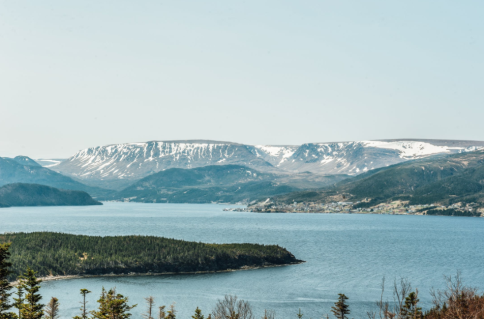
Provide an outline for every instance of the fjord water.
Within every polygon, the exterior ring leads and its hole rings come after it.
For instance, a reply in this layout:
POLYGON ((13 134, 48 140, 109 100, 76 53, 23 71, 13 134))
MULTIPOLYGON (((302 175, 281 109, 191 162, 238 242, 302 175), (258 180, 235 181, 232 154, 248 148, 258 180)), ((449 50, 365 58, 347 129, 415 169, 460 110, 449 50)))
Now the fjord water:
POLYGON ((62 318, 77 315, 80 301, 79 289, 84 288, 91 290, 88 307, 93 310, 102 287, 116 287, 119 292, 130 297, 130 302, 139 304, 134 312, 137 318, 145 308, 143 297, 153 295, 157 304, 168 305, 175 301, 180 318, 189 318, 197 306, 208 313, 219 298, 227 294, 234 294, 251 302, 258 318, 265 309, 275 309, 278 318, 294 318, 300 307, 306 318, 318 318, 329 312, 339 293, 346 293, 352 311, 351 318, 366 317, 366 312, 374 307, 374 301, 379 298, 381 278, 385 276, 388 283, 401 276, 406 277, 419 289, 419 296, 425 308, 430 306, 429 289, 444 287, 443 275, 453 275, 460 269, 465 282, 484 289, 483 256, 484 219, 457 217, 336 214, 263 214, 221 211, 226 205, 106 203, 102 206, 66 207, 33 207, 0 209, 0 232, 13 232, 51 231, 101 236, 134 234, 159 236, 211 243, 244 243, 279 244, 307 263, 298 265, 222 273, 139 277, 104 277, 43 282, 41 290, 45 303, 52 295, 60 299, 62 318))

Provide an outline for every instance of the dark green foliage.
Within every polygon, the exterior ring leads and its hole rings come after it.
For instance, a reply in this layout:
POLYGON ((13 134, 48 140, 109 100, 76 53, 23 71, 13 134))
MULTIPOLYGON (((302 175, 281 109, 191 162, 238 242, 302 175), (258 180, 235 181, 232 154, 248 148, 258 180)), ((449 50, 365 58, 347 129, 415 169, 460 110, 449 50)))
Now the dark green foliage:
POLYGON ((195 314, 191 317, 194 319, 204 319, 204 317, 201 310, 197 307, 195 311, 195 314))
POLYGON ((10 280, 14 279, 25 269, 29 266, 38 271, 39 276, 58 275, 89 275, 141 273, 212 271, 231 269, 237 269, 243 266, 260 266, 266 264, 287 264, 299 261, 292 254, 283 248, 275 245, 241 244, 208 244, 149 236, 124 236, 106 237, 90 236, 43 232, 35 233, 20 233, 0 235, 0 242, 12 242, 10 249, 13 274, 8 275, 10 280))
POLYGON ((411 292, 406 298, 400 314, 402 319, 419 319, 423 318, 422 313, 422 308, 418 306, 419 301, 417 293, 413 292, 411 292))
POLYGON ((98 301, 99 307, 97 311, 91 311, 92 319, 127 319, 131 317, 131 313, 128 312, 137 305, 128 305, 128 297, 124 297, 123 295, 116 293, 116 289, 110 289, 107 293, 103 287, 103 289, 100 298, 98 301))
POLYGON ((41 206, 90 205, 101 205, 103 204, 93 199, 88 193, 81 191, 63 190, 43 185, 34 184, 14 183, 0 187, 0 202, 9 206, 41 206))
MULTIPOLYGON (((22 307, 24 303, 24 288, 20 284, 16 286, 16 288, 17 290, 15 294, 17 298, 13 298, 14 302, 13 306, 18 310, 18 319, 21 319, 22 317, 21 313, 22 307)), ((22 280, 22 276, 18 278, 19 281, 22 280)))
POLYGON ((341 319, 347 319, 346 315, 350 314, 349 306, 346 304, 346 300, 348 300, 348 297, 343 294, 339 294, 339 296, 338 300, 335 304, 331 309, 332 313, 334 314, 336 318, 341 319))
POLYGON ((18 157, 14 159, 2 157, 0 157, 0 186, 13 183, 31 183, 45 185, 61 189, 85 191, 94 196, 105 195, 111 192, 110 191, 95 187, 88 186, 76 181, 69 177, 63 175, 41 166, 32 164, 32 160, 20 160, 18 157))
POLYGON ((40 288, 40 283, 43 281, 36 278, 36 272, 29 268, 27 270, 22 277, 19 284, 20 284, 26 293, 23 305, 22 305, 20 310, 22 319, 38 319, 42 318, 44 305, 39 302, 42 298, 39 292, 40 288))
POLYGON ((7 319, 14 318, 15 314, 8 311, 13 307, 9 299, 12 294, 10 291, 12 287, 11 288, 10 284, 8 280, 12 274, 8 268, 11 267, 11 263, 9 262, 10 254, 9 250, 10 244, 4 243, 0 245, 0 319, 7 319))

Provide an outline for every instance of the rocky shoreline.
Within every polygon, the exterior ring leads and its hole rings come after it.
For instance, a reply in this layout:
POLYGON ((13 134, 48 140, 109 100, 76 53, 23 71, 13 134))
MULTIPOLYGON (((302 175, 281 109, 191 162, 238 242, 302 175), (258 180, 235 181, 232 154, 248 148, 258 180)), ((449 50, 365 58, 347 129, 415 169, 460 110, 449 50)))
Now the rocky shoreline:
MULTIPOLYGON (((126 274, 118 274, 110 273, 112 274, 90 275, 73 275, 53 276, 41 277, 37 278, 44 282, 61 280, 80 279, 90 278, 105 277, 140 277, 151 276, 174 275, 182 275, 201 274, 220 273, 240 271, 267 268, 282 267, 300 264, 307 262, 305 261, 299 260, 291 263, 281 264, 270 264, 258 266, 243 266, 237 269, 231 269, 212 271, 205 271, 183 272, 173 272, 151 273, 137 273, 133 272, 126 274)), ((15 281, 10 284, 15 285, 19 282, 15 281)))

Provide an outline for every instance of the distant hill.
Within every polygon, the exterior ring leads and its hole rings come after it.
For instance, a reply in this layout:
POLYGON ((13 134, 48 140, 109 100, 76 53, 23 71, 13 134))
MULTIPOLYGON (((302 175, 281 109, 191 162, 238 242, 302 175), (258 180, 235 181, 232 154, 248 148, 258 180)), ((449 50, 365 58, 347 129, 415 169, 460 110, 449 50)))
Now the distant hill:
POLYGON ((30 158, 23 156, 19 156, 14 158, 10 158, 0 157, 0 186, 13 183, 31 183, 40 184, 63 189, 84 191, 95 197, 109 193, 110 192, 100 188, 92 187, 85 185, 59 173, 53 171, 47 168, 42 167, 30 158))
POLYGON ((265 173, 240 165, 214 165, 191 169, 184 169, 174 168, 153 174, 144 178, 114 195, 116 199, 123 199, 132 201, 149 202, 203 203, 218 202, 230 203, 241 202, 249 202, 263 197, 286 193, 301 189, 304 184, 306 189, 311 186, 319 187, 337 182, 347 176, 340 176, 319 177, 315 179, 311 176, 301 175, 290 176, 265 173))
POLYGON ((13 206, 69 206, 92 205, 102 205, 101 203, 95 200, 88 194, 82 191, 63 190, 43 185, 19 183, 14 183, 0 187, 0 202, 4 207, 13 206))
POLYGON ((12 159, 14 160, 20 164, 24 165, 37 167, 41 167, 41 165, 35 161, 30 158, 26 156, 16 156, 16 157, 12 159))
POLYGON ((467 203, 475 202, 484 207, 484 150, 450 155, 442 155, 398 164, 387 167, 376 169, 341 182, 332 187, 316 191, 305 191, 291 193, 271 198, 274 203, 310 202, 361 201, 360 207, 368 207, 386 201, 402 200, 409 201, 409 205, 420 204, 429 204, 436 203, 444 205, 448 205, 460 202, 467 203))

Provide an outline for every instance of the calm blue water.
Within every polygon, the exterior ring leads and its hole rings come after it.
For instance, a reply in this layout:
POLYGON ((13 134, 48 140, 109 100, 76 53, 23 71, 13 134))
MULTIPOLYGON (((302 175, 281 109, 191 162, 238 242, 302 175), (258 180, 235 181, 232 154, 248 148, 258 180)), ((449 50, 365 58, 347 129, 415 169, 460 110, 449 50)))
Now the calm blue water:
POLYGON ((465 282, 484 289, 484 273, 481 268, 484 258, 484 219, 456 217, 324 214, 264 214, 225 212, 222 205, 107 203, 103 206, 79 207, 37 207, 0 209, 0 232, 13 231, 52 231, 92 235, 114 235, 137 234, 162 236, 180 239, 216 243, 244 242, 282 245, 306 263, 300 265, 225 273, 197 275, 171 275, 155 277, 95 278, 47 282, 43 284, 42 293, 46 299, 55 296, 60 299, 63 318, 78 314, 79 289, 88 287, 92 292, 88 306, 92 309, 102 287, 116 287, 119 292, 129 296, 133 303, 138 303, 135 319, 145 308, 142 298, 152 295, 158 304, 168 305, 175 301, 181 318, 189 318, 197 305, 207 314, 218 299, 227 294, 234 294, 251 302, 259 317, 265 309, 275 309, 278 318, 294 318, 300 307, 306 318, 318 318, 329 311, 339 292, 348 295, 352 312, 351 317, 364 317, 367 310, 372 309, 380 293, 379 287, 382 276, 386 276, 388 282, 399 276, 409 277, 414 286, 419 288, 421 301, 429 305, 429 290, 432 286, 438 288, 444 286, 443 276, 454 274, 461 269, 465 282))

